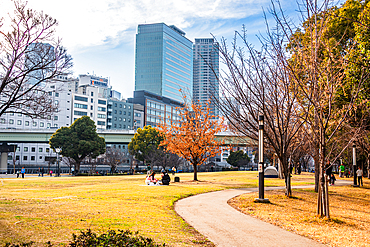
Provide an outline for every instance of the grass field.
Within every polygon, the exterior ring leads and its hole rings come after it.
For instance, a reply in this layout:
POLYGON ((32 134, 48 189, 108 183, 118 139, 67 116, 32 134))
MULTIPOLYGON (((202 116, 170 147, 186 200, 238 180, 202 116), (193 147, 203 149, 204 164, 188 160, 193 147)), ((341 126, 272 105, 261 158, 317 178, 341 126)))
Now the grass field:
MULTIPOLYGON (((168 186, 144 186, 145 175, 123 176, 85 177, 27 177, 23 179, 1 179, 0 188, 0 245, 6 242, 24 242, 33 241, 40 246, 50 240, 53 244, 60 245, 67 243, 71 238, 72 233, 77 233, 81 230, 90 228, 96 232, 104 232, 110 229, 129 229, 133 231, 139 230, 142 235, 153 238, 158 243, 165 243, 171 246, 200 246, 208 242, 204 238, 185 223, 173 210, 173 203, 180 198, 195 194, 230 188, 249 187, 256 187, 258 183, 257 172, 219 172, 215 173, 199 173, 197 182, 192 181, 193 174, 187 173, 178 174, 181 183, 172 183, 168 186)), ((293 178, 293 184, 313 184, 312 175, 308 174, 293 178)), ((277 179, 265 179, 265 186, 283 186, 285 181, 277 179)))
POLYGON ((293 190, 293 198, 287 198, 283 195, 283 191, 265 191, 265 198, 269 198, 270 204, 253 203, 254 198, 258 197, 257 193, 244 194, 229 201, 229 204, 243 212, 301 235, 306 236, 328 245, 341 247, 370 246, 370 183, 368 179, 364 177, 364 187, 356 188, 349 186, 333 186, 329 187, 329 193, 330 211, 331 219, 321 218, 316 215, 317 201, 317 194, 312 190, 293 190))

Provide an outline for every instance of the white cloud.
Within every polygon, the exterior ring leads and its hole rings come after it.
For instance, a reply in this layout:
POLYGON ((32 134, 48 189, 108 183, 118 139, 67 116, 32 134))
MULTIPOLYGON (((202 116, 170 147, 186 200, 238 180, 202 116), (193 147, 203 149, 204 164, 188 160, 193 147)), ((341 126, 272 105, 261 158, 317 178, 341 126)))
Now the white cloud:
MULTIPOLYGON (((173 24, 183 29, 190 28, 194 23, 193 19, 212 20, 241 19, 261 11, 261 5, 269 1, 218 0, 214 1, 210 0, 203 1, 195 0, 169 0, 165 1, 157 0, 68 0, 61 1, 38 0, 29 0, 28 7, 38 10, 42 10, 46 13, 57 19, 59 23, 58 34, 63 40, 63 44, 70 50, 77 51, 85 47, 100 45, 109 42, 113 45, 115 45, 122 41, 133 41, 136 28, 138 24, 164 22, 167 24, 173 24), (128 31, 129 36, 121 35, 128 31)), ((10 0, 2 0, 2 2, 10 3, 10 0)))

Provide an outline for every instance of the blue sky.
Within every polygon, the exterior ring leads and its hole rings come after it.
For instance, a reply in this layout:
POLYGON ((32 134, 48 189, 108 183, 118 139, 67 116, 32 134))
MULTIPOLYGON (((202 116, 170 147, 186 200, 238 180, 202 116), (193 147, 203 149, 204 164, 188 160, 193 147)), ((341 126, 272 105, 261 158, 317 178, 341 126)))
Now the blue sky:
MULTIPOLYGON (((218 39, 225 37, 230 42, 235 31, 240 31, 243 24, 246 25, 250 42, 257 43, 256 34, 265 30, 265 25, 263 15, 263 9, 267 11, 270 5, 270 0, 218 0, 214 1, 190 0, 168 0, 164 1, 150 0, 66 0, 62 1, 42 0, 28 0, 28 7, 42 11, 50 15, 58 20, 57 36, 62 38, 62 42, 72 56, 74 64, 73 72, 75 76, 88 73, 110 78, 110 83, 114 89, 121 92, 124 98, 132 97, 134 88, 135 46, 135 36, 138 24, 163 22, 169 25, 175 25, 184 31, 188 39, 203 38, 211 37, 211 33, 218 39)), ((281 3, 287 14, 292 16, 296 16, 295 10, 297 9, 295 1, 282 0, 281 3)), ((2 16, 11 9, 12 4, 10 0, 1 0, 0 7, 0 15, 2 16)))

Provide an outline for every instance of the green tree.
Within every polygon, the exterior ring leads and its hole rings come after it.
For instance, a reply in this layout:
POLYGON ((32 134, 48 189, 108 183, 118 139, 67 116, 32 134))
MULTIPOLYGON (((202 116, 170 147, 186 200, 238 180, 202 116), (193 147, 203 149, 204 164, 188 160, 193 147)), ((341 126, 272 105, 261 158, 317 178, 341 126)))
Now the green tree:
POLYGON ((140 160, 145 162, 148 158, 148 157, 153 150, 154 149, 158 149, 160 143, 164 140, 164 136, 158 131, 154 128, 149 125, 150 126, 145 126, 143 129, 139 128, 132 139, 128 146, 128 149, 130 154, 135 156, 136 159, 140 160))
POLYGON ((74 121, 74 123, 69 127, 63 127, 57 130, 52 136, 49 141, 50 146, 55 152, 55 148, 61 148, 61 155, 72 158, 76 161, 76 172, 78 173, 80 169, 80 164, 82 160, 86 157, 96 158, 99 155, 105 153, 106 148, 105 139, 97 134, 96 130, 96 126, 93 120, 91 120, 89 116, 84 116, 74 121))
POLYGON ((240 167, 242 163, 249 163, 250 159, 248 155, 243 152, 242 150, 239 150, 235 152, 233 151, 231 151, 229 156, 226 161, 231 165, 233 166, 240 167))

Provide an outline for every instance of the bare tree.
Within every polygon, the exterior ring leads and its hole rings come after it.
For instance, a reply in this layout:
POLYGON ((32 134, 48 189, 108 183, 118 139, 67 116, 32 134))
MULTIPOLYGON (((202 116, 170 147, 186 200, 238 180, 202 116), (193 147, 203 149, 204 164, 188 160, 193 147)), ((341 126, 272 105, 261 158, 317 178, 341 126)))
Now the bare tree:
POLYGON ((242 33, 236 33, 232 46, 230 50, 225 40, 221 40, 220 49, 221 58, 227 67, 227 71, 221 74, 220 81, 223 96, 219 103, 220 110, 228 120, 233 128, 255 142, 258 141, 258 121, 259 115, 264 115, 265 137, 267 149, 271 149, 276 154, 280 161, 282 172, 286 181, 286 195, 291 197, 291 191, 290 170, 288 166, 289 152, 291 152, 293 139, 302 124, 302 112, 299 108, 297 102, 298 90, 295 90, 296 86, 290 79, 289 72, 286 68, 288 62, 288 58, 285 52, 284 41, 285 37, 279 33, 269 33, 264 41, 261 40, 262 44, 262 48, 259 52, 251 45, 247 41, 246 31, 244 29, 242 33), (236 44, 240 41, 240 45, 236 44))
POLYGON ((69 73, 69 70, 72 66, 71 57, 67 55, 66 50, 61 46, 60 41, 54 37, 55 29, 57 25, 57 21, 43 12, 38 12, 34 10, 26 8, 26 4, 20 0, 14 0, 14 13, 8 15, 10 26, 5 26, 4 18, 0 19, 0 116, 6 113, 17 112, 34 118, 41 117, 45 117, 55 111, 56 106, 52 104, 47 93, 44 92, 45 83, 51 80, 57 80, 59 76, 64 76, 69 73))
MULTIPOLYGON (((273 6, 273 14, 279 28, 289 41, 288 50, 290 55, 289 62, 286 67, 289 72, 290 81, 296 85, 301 97, 297 97, 301 111, 307 115, 304 128, 314 148, 315 170, 319 178, 318 209, 318 215, 330 217, 328 195, 328 189, 325 177, 325 173, 336 161, 343 151, 339 149, 337 135, 343 130, 351 112, 354 108, 356 99, 363 82, 368 76, 366 70, 360 68, 355 82, 348 88, 348 68, 355 65, 356 60, 351 60, 349 55, 357 45, 354 39, 343 44, 343 35, 338 30, 329 30, 341 38, 333 39, 333 34, 328 32, 332 15, 330 1, 302 1, 301 9, 302 19, 305 20, 300 29, 292 25, 288 20, 279 6, 273 6), (339 96, 345 90, 347 99, 345 104, 339 104, 339 96), (328 160, 332 162, 327 165, 328 160)), ((354 140, 359 131, 354 131, 350 141, 343 147, 345 148, 354 140)))
POLYGON ((73 158, 67 157, 62 157, 62 163, 66 164, 67 165, 69 169, 69 173, 71 174, 72 167, 75 167, 76 162, 73 158))
POLYGON ((124 162, 127 158, 122 150, 117 148, 107 147, 106 150, 105 154, 103 155, 104 163, 110 166, 111 168, 111 173, 114 173, 116 170, 118 165, 124 162))

